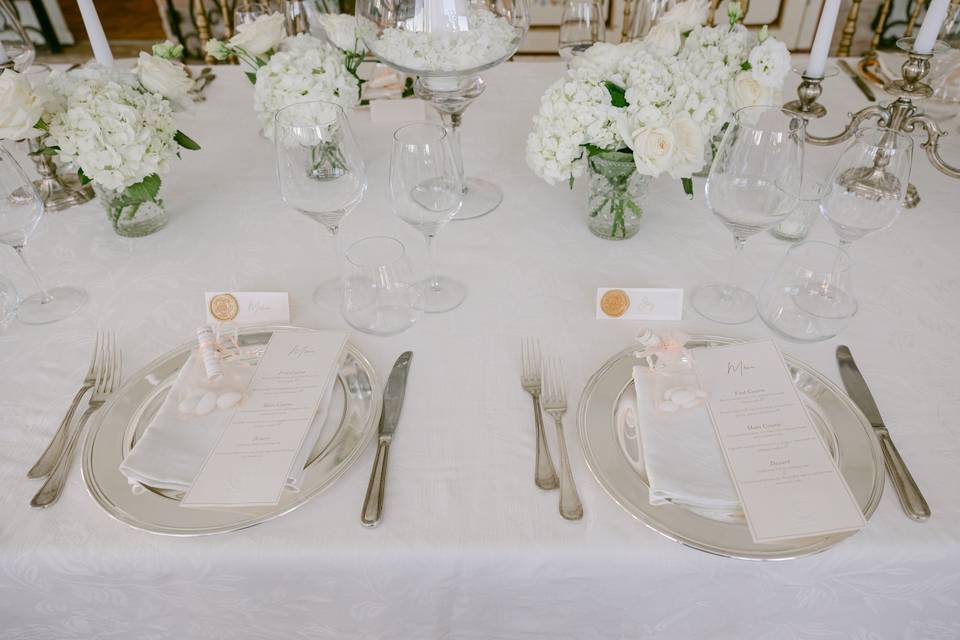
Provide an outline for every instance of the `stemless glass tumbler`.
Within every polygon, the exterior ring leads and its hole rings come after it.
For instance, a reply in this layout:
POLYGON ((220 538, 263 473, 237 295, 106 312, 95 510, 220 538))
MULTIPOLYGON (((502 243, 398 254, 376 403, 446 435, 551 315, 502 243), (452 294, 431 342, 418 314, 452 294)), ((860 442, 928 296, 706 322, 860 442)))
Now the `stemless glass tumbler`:
POLYGON ((394 238, 384 237, 373 237, 360 240, 349 247, 345 254, 346 264, 343 282, 341 314, 351 326, 362 332, 383 336, 396 334, 413 325, 422 313, 423 284, 416 279, 402 243, 394 238))

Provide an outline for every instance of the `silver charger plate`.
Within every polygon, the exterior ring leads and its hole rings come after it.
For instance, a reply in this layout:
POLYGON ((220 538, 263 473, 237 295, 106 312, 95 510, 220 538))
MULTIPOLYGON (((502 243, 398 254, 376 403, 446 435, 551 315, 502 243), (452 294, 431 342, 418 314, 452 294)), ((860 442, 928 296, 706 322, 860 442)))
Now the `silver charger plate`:
MULTIPOLYGON (((692 548, 727 557, 756 560, 782 560, 798 558, 825 550, 853 534, 847 533, 793 540, 770 544, 754 543, 745 522, 720 521, 673 504, 654 506, 649 504, 649 488, 645 476, 632 464, 621 446, 615 414, 625 394, 633 393, 633 367, 639 362, 634 354, 638 347, 630 347, 611 358, 589 379, 581 398, 578 413, 578 425, 581 443, 588 466, 602 487, 622 508, 658 533, 692 548)), ((823 436, 865 517, 869 519, 877 507, 883 490, 884 474, 879 447, 869 423, 850 398, 820 372, 785 354, 790 372, 812 419, 823 436)), ((692 336, 687 346, 691 348, 730 344, 739 340, 712 336, 692 336)))
MULTIPOLYGON (((232 532, 276 518, 297 508, 328 487, 356 460, 374 435, 381 408, 379 400, 382 394, 372 365, 354 345, 348 343, 344 351, 332 402, 319 439, 307 461, 300 492, 284 491, 278 504, 270 507, 231 510, 219 509, 183 508, 179 506, 181 493, 148 487, 135 493, 126 477, 119 471, 120 462, 137 441, 162 404, 195 343, 191 342, 165 354, 136 373, 119 389, 111 402, 95 415, 85 442, 82 461, 82 474, 89 493, 110 516, 133 527, 158 534, 178 536, 196 536, 232 532)), ((305 327, 249 327, 240 331, 238 337, 240 346, 260 356, 274 332, 311 331, 305 327)))

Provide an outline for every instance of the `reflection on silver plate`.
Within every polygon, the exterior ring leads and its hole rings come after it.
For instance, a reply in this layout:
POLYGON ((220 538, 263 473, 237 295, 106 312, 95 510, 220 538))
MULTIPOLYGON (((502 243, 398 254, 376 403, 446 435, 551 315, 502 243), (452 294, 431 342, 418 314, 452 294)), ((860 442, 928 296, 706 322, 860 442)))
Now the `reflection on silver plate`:
MULTIPOLYGON (((122 459, 135 443, 158 410, 195 343, 188 343, 154 361, 129 379, 109 405, 96 414, 85 442, 82 464, 83 477, 91 496, 111 516, 134 527, 155 533, 178 536, 206 535, 234 531, 267 521, 295 509, 332 484, 359 456, 372 437, 379 417, 381 392, 372 366, 358 349, 349 343, 345 349, 331 407, 318 441, 308 460, 299 492, 285 491, 276 506, 236 510, 185 508, 179 506, 180 493, 146 487, 147 491, 133 492, 127 478, 118 470, 122 459)), ((310 331, 295 327, 254 327, 239 331, 240 347, 256 352, 256 346, 265 347, 273 332, 310 331)))
MULTIPOLYGON (((726 521, 699 514, 677 505, 649 505, 649 489, 644 475, 632 464, 622 446, 615 419, 617 407, 632 390, 632 368, 638 362, 634 355, 637 347, 631 347, 611 358, 589 380, 581 398, 578 414, 579 433, 584 454, 589 467, 605 491, 626 511, 654 530, 671 539, 696 549, 728 557, 761 560, 785 560, 813 554, 831 547, 852 534, 847 533, 768 544, 754 543, 744 521, 726 521)), ((869 423, 849 397, 827 378, 805 364, 785 356, 800 395, 837 461, 839 468, 866 517, 870 517, 878 505, 883 489, 884 474, 879 448, 869 423)), ((694 336, 687 347, 705 347, 737 342, 733 339, 708 336, 694 336)))

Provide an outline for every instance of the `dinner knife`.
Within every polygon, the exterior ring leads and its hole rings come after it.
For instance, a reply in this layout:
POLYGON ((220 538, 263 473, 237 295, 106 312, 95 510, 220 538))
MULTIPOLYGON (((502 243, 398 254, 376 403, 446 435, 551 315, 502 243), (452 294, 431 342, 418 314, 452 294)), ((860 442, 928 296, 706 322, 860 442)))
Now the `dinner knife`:
POLYGON ((842 59, 838 61, 838 66, 846 73, 850 76, 853 81, 869 101, 874 102, 876 101, 876 97, 872 89, 861 76, 846 61, 842 59))
POLYGON ((907 515, 917 521, 926 521, 932 512, 891 438, 874 399, 847 346, 841 345, 837 347, 836 355, 841 377, 848 393, 872 425, 874 432, 878 439, 884 456, 885 465, 903 508, 907 515))
POLYGON ((398 423, 402 407, 409 368, 413 354, 407 350, 395 362, 388 379, 384 393, 379 428, 378 446, 363 505, 361 517, 362 524, 367 527, 374 527, 380 522, 382 514, 389 448, 398 423))

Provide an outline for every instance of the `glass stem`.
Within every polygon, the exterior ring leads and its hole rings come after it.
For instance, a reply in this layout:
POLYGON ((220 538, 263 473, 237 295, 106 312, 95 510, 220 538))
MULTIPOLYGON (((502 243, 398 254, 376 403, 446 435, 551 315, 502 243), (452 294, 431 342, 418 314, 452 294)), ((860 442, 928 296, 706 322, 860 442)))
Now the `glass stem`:
POLYGON ((742 249, 747 239, 734 236, 734 252, 731 259, 729 273, 723 288, 721 297, 724 301, 729 300, 733 297, 733 293, 738 281, 739 267, 741 261, 742 249))
POLYGON ((41 295, 41 304, 45 304, 52 301, 53 297, 47 293, 38 275, 26 258, 23 251, 24 247, 22 245, 16 246, 14 248, 34 282, 41 295))
POLYGON ((428 278, 430 290, 437 293, 441 288, 438 275, 435 269, 434 258, 434 245, 433 240, 435 236, 432 234, 425 234, 425 238, 427 247, 429 273, 428 278))
POLYGON ((441 117, 450 137, 450 146, 453 154, 456 167, 464 192, 468 189, 466 185, 460 136, 460 127, 462 120, 462 113, 455 113, 441 112, 441 117))

